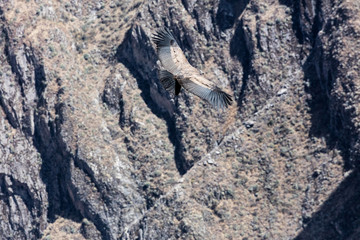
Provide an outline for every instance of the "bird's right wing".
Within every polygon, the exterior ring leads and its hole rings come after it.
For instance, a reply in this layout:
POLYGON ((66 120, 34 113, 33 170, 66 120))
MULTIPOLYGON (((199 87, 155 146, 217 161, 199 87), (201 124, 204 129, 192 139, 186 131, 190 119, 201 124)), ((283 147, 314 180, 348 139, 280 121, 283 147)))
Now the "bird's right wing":
POLYGON ((152 39, 155 43, 158 56, 164 68, 168 71, 174 75, 178 75, 182 69, 186 68, 191 67, 182 51, 171 32, 166 28, 164 28, 155 33, 152 39))
POLYGON ((215 86, 211 86, 211 85, 208 86, 194 79, 188 78, 186 78, 181 81, 182 86, 187 90, 201 98, 206 100, 210 103, 216 108, 222 108, 220 109, 226 108, 230 105, 232 104, 232 98, 230 95, 223 91, 219 88, 215 86))

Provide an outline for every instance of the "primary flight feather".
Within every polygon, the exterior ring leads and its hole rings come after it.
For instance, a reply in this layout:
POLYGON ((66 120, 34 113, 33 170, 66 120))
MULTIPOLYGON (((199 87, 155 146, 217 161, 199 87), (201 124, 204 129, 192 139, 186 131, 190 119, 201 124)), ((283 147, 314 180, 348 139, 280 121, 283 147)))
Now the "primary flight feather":
POLYGON ((188 91, 208 101, 216 108, 227 108, 232 102, 231 96, 223 91, 213 83, 203 77, 197 69, 190 65, 181 49, 170 31, 166 28, 159 31, 152 37, 156 47, 157 54, 161 63, 165 70, 161 70, 159 74, 160 81, 166 90, 174 95, 178 95, 182 87, 188 91))

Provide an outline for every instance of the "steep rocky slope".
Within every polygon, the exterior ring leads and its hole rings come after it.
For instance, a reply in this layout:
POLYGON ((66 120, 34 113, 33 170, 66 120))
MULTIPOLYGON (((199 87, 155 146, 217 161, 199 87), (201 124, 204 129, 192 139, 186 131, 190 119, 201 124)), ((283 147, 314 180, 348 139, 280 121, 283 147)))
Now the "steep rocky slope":
POLYGON ((360 137, 359 99, 360 89, 360 4, 356 1, 344 0, 326 1, 248 0, 240 1, 222 0, 200 1, 189 0, 149 1, 4 1, 0 3, 0 206, 1 212, 0 235, 4 239, 291 239, 356 239, 360 237, 360 177, 359 173, 360 137), (157 78, 158 63, 151 37, 155 30, 165 25, 173 32, 190 63, 234 96, 235 104, 225 111, 218 112, 205 102, 184 91, 174 100, 164 91, 157 78))

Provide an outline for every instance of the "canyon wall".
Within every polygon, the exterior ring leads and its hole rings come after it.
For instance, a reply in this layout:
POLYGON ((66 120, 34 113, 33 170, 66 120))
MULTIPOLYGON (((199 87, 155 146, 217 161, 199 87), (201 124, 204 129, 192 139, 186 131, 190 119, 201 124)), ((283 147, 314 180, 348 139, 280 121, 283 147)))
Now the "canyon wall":
POLYGON ((24 1, 4 0, 0 4, 0 236, 4 239, 308 239, 360 239, 360 180, 359 169, 360 147, 360 5, 359 1, 299 0, 253 0, 235 1, 231 0, 105 1, 84 0, 74 1, 32 0, 24 1), (162 87, 158 79, 159 63, 151 37, 160 28, 165 26, 170 29, 191 64, 202 71, 204 75, 233 96, 234 104, 226 111, 218 111, 204 101, 184 91, 174 100, 162 87))

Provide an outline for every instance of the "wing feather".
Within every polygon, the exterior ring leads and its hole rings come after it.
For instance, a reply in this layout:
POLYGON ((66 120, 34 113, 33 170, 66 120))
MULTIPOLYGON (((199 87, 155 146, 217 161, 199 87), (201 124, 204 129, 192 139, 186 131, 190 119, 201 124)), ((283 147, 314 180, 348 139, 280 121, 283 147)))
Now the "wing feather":
POLYGON ((187 90, 201 98, 206 100, 214 106, 215 108, 220 109, 226 108, 230 105, 232 104, 232 97, 228 94, 223 91, 219 88, 215 86, 211 87, 209 87, 199 82, 196 82, 189 78, 185 79, 181 81, 183 87, 187 90))
POLYGON ((169 29, 163 28, 153 35, 153 42, 155 43, 158 56, 164 68, 171 73, 177 76, 183 69, 187 68, 192 67, 188 62, 184 54, 169 29))
POLYGON ((175 42, 176 42, 175 38, 173 36, 170 31, 166 28, 164 28, 155 33, 154 35, 152 39, 153 39, 153 41, 156 45, 157 50, 162 47, 167 47, 171 45, 173 40, 175 42))

